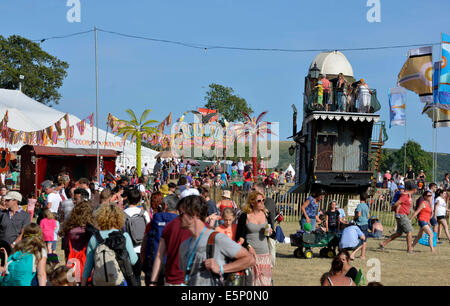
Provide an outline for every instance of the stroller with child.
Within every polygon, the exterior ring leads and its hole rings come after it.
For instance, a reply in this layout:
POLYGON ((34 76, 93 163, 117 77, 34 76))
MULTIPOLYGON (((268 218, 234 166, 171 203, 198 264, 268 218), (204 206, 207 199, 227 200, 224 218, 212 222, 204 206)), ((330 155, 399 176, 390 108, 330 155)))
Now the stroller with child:
POLYGON ((291 246, 297 247, 294 251, 294 257, 299 258, 303 257, 307 259, 312 259, 313 255, 312 248, 317 247, 321 248, 319 253, 320 257, 333 258, 336 254, 336 250, 338 247, 340 239, 339 234, 333 233, 325 232, 319 229, 312 232, 310 227, 305 226, 305 231, 301 230, 297 231, 297 233, 290 235, 290 240, 291 246))

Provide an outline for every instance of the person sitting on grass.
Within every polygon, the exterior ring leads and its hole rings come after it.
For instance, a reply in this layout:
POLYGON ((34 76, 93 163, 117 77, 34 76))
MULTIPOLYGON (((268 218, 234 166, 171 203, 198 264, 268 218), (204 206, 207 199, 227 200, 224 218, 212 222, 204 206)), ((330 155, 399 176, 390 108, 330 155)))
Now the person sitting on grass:
POLYGON ((328 276, 323 280, 323 285, 321 286, 355 286, 355 284, 351 278, 346 276, 345 275, 343 270, 344 266, 343 262, 339 256, 335 256, 332 262, 330 271, 328 276))

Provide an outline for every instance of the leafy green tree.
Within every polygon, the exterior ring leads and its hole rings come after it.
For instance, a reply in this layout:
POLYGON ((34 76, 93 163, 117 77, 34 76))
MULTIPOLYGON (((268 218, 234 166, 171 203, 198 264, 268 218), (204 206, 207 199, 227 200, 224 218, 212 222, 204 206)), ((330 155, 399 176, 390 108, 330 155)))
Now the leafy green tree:
POLYGON ((143 112, 139 120, 131 109, 126 110, 131 119, 130 121, 124 120, 118 120, 124 125, 118 128, 118 135, 122 134, 124 139, 131 137, 132 141, 136 138, 136 170, 139 176, 141 176, 141 150, 142 138, 151 139, 151 136, 159 132, 158 131, 157 128, 148 126, 154 123, 159 123, 155 120, 149 120, 145 121, 148 114, 150 113, 151 109, 148 109, 143 112))
POLYGON ((431 153, 425 151, 421 148, 420 144, 414 141, 410 140, 405 144, 399 149, 395 150, 383 149, 382 158, 380 168, 381 171, 385 172, 386 170, 397 171, 403 173, 404 169, 405 151, 405 146, 406 144, 406 167, 412 165, 413 169, 417 175, 420 170, 424 170, 425 173, 428 179, 432 179, 432 166, 433 162, 431 153))
POLYGON ((0 87, 8 89, 17 89, 19 86, 19 75, 26 77, 22 81, 22 90, 24 94, 50 107, 52 103, 58 104, 61 97, 57 90, 63 85, 63 80, 67 75, 68 63, 64 62, 42 50, 39 44, 17 35, 13 35, 6 39, 0 35, 0 87))
POLYGON ((234 90, 230 87, 226 87, 218 84, 213 83, 209 85, 209 91, 206 92, 205 100, 207 103, 203 106, 209 109, 216 109, 221 115, 221 122, 223 126, 224 122, 224 118, 230 122, 240 121, 244 121, 247 119, 242 113, 251 114, 254 112, 251 108, 247 103, 245 99, 233 94, 234 90))

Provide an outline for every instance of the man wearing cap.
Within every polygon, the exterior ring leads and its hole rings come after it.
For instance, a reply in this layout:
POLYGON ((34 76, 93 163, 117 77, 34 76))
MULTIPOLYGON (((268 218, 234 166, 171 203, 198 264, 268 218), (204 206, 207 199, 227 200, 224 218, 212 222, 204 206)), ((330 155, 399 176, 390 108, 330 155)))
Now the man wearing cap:
POLYGON ((10 244, 12 248, 22 239, 23 229, 25 226, 31 223, 31 216, 26 212, 19 206, 22 200, 22 196, 19 192, 11 191, 4 197, 6 201, 7 210, 0 211, 0 241, 3 240, 10 244))
POLYGON ((417 186, 411 181, 407 181, 405 185, 406 189, 405 193, 401 194, 398 201, 393 206, 392 210, 396 212, 395 216, 397 227, 397 231, 386 240, 379 244, 379 248, 383 251, 385 246, 389 243, 402 235, 402 233, 406 233, 407 251, 409 254, 413 254, 412 247, 412 236, 413 228, 410 220, 408 216, 409 215, 412 203, 412 195, 417 191, 417 186))

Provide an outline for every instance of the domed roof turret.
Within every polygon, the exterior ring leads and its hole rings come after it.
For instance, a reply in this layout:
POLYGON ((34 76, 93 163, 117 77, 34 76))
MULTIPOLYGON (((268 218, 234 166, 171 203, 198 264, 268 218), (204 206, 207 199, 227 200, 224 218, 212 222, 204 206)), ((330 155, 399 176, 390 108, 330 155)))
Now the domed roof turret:
POLYGON ((310 69, 314 66, 315 62, 316 63, 322 74, 331 75, 337 75, 342 72, 344 76, 354 77, 353 70, 351 65, 344 54, 338 51, 333 51, 331 52, 323 52, 318 54, 311 64, 310 69))

